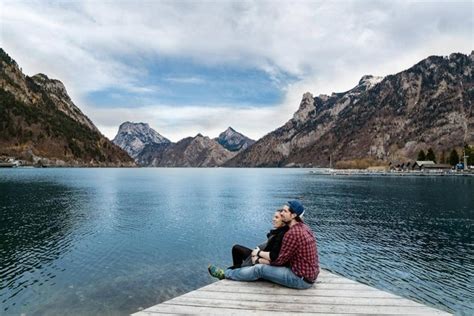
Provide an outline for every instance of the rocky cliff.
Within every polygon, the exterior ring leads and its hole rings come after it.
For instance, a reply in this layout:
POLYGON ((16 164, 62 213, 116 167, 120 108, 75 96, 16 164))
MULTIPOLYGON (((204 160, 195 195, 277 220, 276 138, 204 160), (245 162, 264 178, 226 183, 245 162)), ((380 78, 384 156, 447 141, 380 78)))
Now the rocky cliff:
POLYGON ((234 156, 236 153, 230 151, 221 146, 218 142, 206 136, 199 134, 194 137, 185 138, 176 143, 155 144, 145 146, 138 158, 138 161, 141 165, 159 167, 214 167, 219 166, 234 156))
POLYGON ((153 145, 166 144, 171 142, 166 138, 161 135, 153 129, 146 123, 139 123, 125 122, 120 125, 119 130, 117 134, 113 140, 113 143, 117 145, 128 153, 132 158, 137 159, 142 151, 146 145, 153 145))
POLYGON ((232 127, 228 127, 225 131, 221 133, 218 137, 214 139, 221 145, 228 150, 234 152, 238 151, 242 151, 246 149, 255 143, 255 141, 236 131, 232 127))
POLYGON ((96 127, 70 99, 63 84, 59 81, 40 74, 30 77, 24 75, 17 64, 4 50, 0 48, 0 156, 17 158, 33 164, 55 165, 92 166, 133 166, 134 162, 129 155, 102 135, 96 127))
POLYGON ((384 78, 369 76, 364 76, 356 87, 348 91, 315 97, 310 93, 305 93, 299 108, 294 115, 286 124, 265 136, 248 149, 227 162, 225 166, 329 166, 329 156, 335 164, 365 160, 372 164, 385 164, 392 160, 415 159, 420 149, 433 148, 436 154, 440 156, 454 148, 459 148, 466 144, 474 144, 474 117, 473 113, 474 87, 472 68, 474 57, 473 52, 468 56, 456 52, 448 57, 430 56, 405 71, 384 78))

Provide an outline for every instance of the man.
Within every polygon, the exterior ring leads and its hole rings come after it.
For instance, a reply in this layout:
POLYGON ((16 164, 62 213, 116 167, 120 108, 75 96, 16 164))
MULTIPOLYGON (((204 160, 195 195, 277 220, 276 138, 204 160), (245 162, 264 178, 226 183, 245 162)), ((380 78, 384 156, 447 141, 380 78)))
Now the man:
POLYGON ((301 220, 304 213, 304 206, 298 201, 294 200, 289 202, 281 209, 281 214, 284 222, 289 226, 289 230, 284 236, 279 256, 275 261, 270 261, 270 257, 268 252, 264 252, 257 248, 252 253, 252 260, 255 264, 254 266, 237 269, 228 269, 224 271, 214 266, 209 266, 209 271, 211 275, 220 279, 224 278, 239 281, 254 281, 260 279, 264 279, 287 287, 299 289, 306 289, 311 288, 319 273, 319 264, 316 241, 310 228, 301 220))

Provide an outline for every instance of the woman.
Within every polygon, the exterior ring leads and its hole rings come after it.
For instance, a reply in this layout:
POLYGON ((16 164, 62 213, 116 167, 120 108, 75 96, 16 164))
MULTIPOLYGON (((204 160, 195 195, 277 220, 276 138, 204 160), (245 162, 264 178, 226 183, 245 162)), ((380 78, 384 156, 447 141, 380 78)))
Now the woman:
MULTIPOLYGON (((257 247, 258 250, 269 252, 270 256, 270 260, 265 259, 257 256, 252 256, 252 249, 239 245, 233 245, 232 251, 233 265, 231 269, 239 268, 256 264, 267 264, 277 259, 280 251, 284 234, 288 231, 288 227, 282 220, 280 209, 274 213, 272 223, 274 228, 267 235, 267 242, 257 247)), ((209 264, 208 270, 211 275, 222 280, 223 276, 223 270, 209 264)))

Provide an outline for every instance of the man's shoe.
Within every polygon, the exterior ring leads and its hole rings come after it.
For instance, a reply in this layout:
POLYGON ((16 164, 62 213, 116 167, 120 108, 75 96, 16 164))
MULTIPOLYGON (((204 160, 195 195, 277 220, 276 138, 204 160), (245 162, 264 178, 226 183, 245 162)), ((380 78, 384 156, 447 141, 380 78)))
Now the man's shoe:
POLYGON ((217 267, 213 265, 209 265, 208 268, 208 272, 209 270, 210 275, 220 280, 225 279, 225 275, 224 270, 217 267))

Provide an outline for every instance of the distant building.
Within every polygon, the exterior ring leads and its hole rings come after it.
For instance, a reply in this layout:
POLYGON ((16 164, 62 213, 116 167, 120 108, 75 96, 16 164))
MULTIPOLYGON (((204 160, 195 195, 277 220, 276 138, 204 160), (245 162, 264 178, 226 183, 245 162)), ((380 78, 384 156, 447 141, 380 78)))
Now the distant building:
POLYGON ((402 169, 402 164, 404 163, 397 161, 391 161, 389 164, 389 166, 390 170, 399 171, 403 170, 402 169))
POLYGON ((436 164, 432 161, 417 161, 412 164, 412 170, 422 170, 427 166, 431 165, 435 165, 436 164))
POLYGON ((402 171, 411 170, 411 166, 412 162, 408 161, 404 162, 400 161, 393 161, 389 163, 389 169, 395 171, 402 171))
POLYGON ((452 166, 448 164, 436 164, 435 162, 431 161, 409 161, 405 162, 397 161, 393 161, 388 164, 391 171, 409 171, 413 170, 417 171, 428 170, 448 170, 452 169, 452 166))
POLYGON ((405 162, 405 163, 403 167, 404 169, 402 170, 408 171, 413 169, 413 165, 416 163, 413 161, 409 161, 405 162))
POLYGON ((452 168, 453 167, 449 164, 427 164, 422 167, 422 170, 451 170, 452 168))

